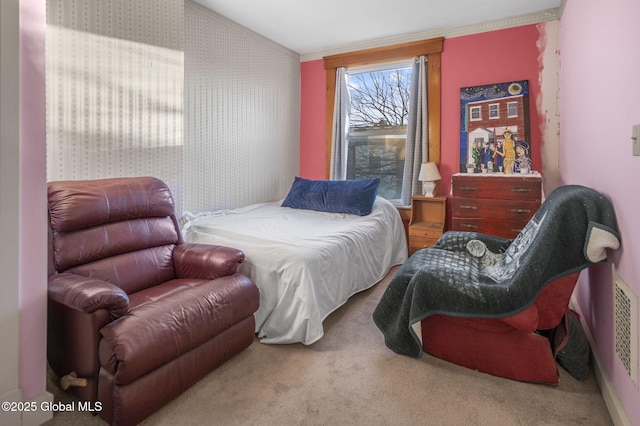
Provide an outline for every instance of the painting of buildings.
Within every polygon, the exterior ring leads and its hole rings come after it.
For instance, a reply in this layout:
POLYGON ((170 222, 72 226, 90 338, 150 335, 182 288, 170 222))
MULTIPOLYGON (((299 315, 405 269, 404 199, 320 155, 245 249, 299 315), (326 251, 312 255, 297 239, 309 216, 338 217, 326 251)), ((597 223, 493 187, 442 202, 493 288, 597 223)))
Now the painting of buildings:
POLYGON ((508 82, 462 88, 460 92, 461 108, 460 161, 460 172, 466 172, 472 168, 475 173, 527 173, 532 170, 531 157, 531 145, 529 123, 529 85, 527 80, 508 82))

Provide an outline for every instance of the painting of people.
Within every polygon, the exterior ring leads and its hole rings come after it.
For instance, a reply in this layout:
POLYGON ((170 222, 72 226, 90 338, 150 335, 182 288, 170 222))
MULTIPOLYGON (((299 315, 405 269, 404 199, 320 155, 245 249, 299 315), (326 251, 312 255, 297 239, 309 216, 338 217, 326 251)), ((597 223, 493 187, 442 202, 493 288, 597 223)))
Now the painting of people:
POLYGON ((460 95, 461 121, 460 144, 460 172, 467 172, 472 169, 474 173, 527 173, 532 170, 529 119, 529 87, 528 80, 522 80, 461 88, 460 95))

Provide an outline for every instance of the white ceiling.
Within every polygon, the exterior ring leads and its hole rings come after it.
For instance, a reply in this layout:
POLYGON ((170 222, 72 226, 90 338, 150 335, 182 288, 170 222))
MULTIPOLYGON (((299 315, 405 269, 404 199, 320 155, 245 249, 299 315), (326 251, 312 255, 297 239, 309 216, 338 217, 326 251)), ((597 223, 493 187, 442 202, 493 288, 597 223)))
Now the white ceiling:
POLYGON ((485 23, 515 20, 532 15, 531 20, 541 16, 558 14, 565 0, 326 0, 320 1, 296 0, 194 0, 202 5, 243 26, 304 56, 319 52, 338 50, 342 47, 371 42, 377 40, 404 37, 416 34, 434 34, 443 33, 447 30, 485 23))

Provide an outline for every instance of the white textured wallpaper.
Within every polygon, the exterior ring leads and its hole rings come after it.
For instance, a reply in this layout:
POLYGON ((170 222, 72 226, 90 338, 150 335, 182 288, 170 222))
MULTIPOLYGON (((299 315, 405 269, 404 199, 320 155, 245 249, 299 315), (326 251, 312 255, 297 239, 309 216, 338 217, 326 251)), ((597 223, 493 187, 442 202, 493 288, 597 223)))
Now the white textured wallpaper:
POLYGON ((46 70, 47 122, 47 179, 52 180, 151 175, 165 180, 173 192, 178 216, 185 210, 193 212, 236 207, 284 198, 299 168, 299 116, 300 88, 299 55, 250 31, 191 1, 173 0, 47 0, 46 70))
POLYGON ((47 0, 46 70, 47 122, 47 180, 107 178, 111 177, 153 175, 162 179, 171 187, 179 213, 182 199, 183 102, 183 0, 47 0))
POLYGON ((299 171, 299 143, 300 59, 298 54, 266 39, 192 1, 186 1, 185 6, 185 147, 184 154, 185 210, 193 212, 238 207, 257 202, 270 201, 285 197, 295 176, 299 171))

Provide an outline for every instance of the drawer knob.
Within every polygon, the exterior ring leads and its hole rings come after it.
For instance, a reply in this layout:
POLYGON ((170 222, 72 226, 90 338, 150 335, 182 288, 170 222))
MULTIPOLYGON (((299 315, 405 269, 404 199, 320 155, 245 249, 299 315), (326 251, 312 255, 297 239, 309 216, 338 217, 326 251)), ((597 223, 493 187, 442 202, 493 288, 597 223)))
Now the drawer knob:
POLYGON ((531 189, 529 188, 514 188, 510 191, 515 192, 531 192, 531 189))
POLYGON ((477 209, 477 206, 467 205, 461 205, 460 208, 463 209, 477 209))
POLYGON ((478 227, 477 225, 469 224, 462 224, 461 226, 468 229, 477 229, 478 227))
POLYGON ((461 187, 460 190, 465 191, 477 191, 478 189, 478 187, 474 187, 464 186, 466 187, 461 187))
POLYGON ((516 213, 521 213, 519 214, 525 213, 529 213, 532 211, 529 209, 517 209, 513 208, 515 209, 511 209, 511 212, 516 213))

